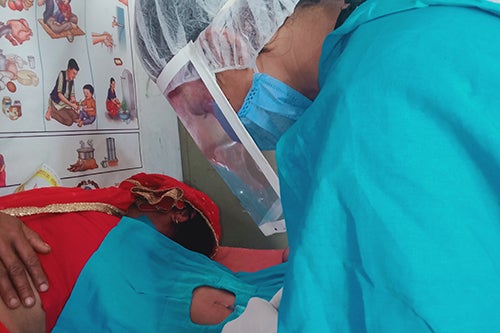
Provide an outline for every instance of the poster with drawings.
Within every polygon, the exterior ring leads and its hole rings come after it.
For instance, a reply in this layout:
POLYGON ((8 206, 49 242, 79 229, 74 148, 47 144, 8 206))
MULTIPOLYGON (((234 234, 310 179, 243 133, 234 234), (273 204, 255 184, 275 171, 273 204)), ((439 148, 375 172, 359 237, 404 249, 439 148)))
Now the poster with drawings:
POLYGON ((128 0, 0 0, 0 194, 14 192, 40 164, 48 164, 65 184, 72 184, 90 176, 142 168, 139 138, 139 122, 133 62, 128 0))

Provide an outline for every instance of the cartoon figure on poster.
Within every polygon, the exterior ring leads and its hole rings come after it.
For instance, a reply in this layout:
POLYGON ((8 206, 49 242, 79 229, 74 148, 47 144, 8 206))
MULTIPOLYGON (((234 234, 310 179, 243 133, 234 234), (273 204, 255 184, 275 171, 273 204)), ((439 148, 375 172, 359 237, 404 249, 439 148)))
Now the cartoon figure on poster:
POLYGON ((45 118, 47 121, 54 119, 66 126, 70 126, 74 123, 78 123, 80 119, 78 115, 78 104, 75 97, 75 83, 74 81, 79 71, 79 67, 75 59, 71 58, 68 62, 66 70, 60 71, 56 80, 55 85, 50 94, 48 104, 48 108, 46 112, 45 118))
POLYGON ((86 84, 83 88, 84 99, 79 103, 79 107, 78 111, 79 119, 77 123, 78 127, 80 127, 83 125, 89 125, 95 122, 96 116, 96 103, 93 95, 95 90, 91 84, 86 84))
POLYGON ((121 101, 117 98, 116 92, 115 88, 116 84, 115 78, 111 77, 109 87, 107 93, 106 105, 106 109, 108 113, 111 118, 117 118, 122 105, 121 101))
POLYGON ((82 139, 80 142, 80 148, 77 149, 78 157, 76 163, 70 165, 70 167, 66 170, 73 172, 83 171, 98 168, 97 162, 94 157, 94 153, 95 149, 94 149, 92 140, 87 140, 87 147, 82 139))
POLYGON ((71 0, 38 0, 38 6, 45 5, 45 10, 43 14, 43 19, 39 19, 39 22, 52 39, 56 39, 65 37, 69 42, 73 42, 75 36, 81 36, 86 34, 78 25, 78 18, 76 14, 72 12, 71 4, 71 0))
POLYGON ((67 22, 70 22, 70 20, 73 15, 70 3, 72 1, 68 0, 56 0, 57 5, 60 12, 60 13, 55 16, 56 22, 60 23, 59 24, 67 22))

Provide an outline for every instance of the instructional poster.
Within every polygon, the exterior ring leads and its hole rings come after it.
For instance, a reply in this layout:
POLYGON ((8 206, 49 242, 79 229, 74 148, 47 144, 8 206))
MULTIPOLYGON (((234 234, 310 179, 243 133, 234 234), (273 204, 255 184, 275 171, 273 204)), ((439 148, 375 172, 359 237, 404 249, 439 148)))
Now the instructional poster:
POLYGON ((10 193, 30 187, 42 186, 37 181, 26 184, 39 172, 52 174, 57 185, 102 187, 112 185, 123 178, 123 171, 135 173, 142 168, 140 137, 140 123, 133 66, 133 52, 130 27, 128 0, 0 0, 0 194, 10 193))

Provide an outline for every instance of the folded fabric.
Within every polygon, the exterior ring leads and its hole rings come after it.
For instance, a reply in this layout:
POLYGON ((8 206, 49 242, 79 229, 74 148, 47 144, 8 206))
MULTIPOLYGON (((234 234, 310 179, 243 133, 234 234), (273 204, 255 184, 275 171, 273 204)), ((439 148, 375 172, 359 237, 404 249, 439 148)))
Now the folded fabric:
POLYGON ((119 223, 107 236, 97 251, 86 264, 60 317, 53 332, 220 332, 227 321, 233 320, 242 313, 251 297, 259 297, 269 301, 282 285, 285 264, 254 273, 235 273, 205 256, 188 250, 156 231, 144 216, 139 220, 124 217, 119 223), (190 320, 190 307, 193 290, 200 286, 208 286, 229 291, 236 295, 235 310, 228 318, 218 325, 197 325, 190 320))
POLYGON ((500 70, 500 5, 482 0, 368 0, 355 10, 342 26, 328 36, 324 44, 320 67, 320 92, 310 109, 283 135, 277 150, 282 199, 287 225, 290 255, 279 316, 279 332, 500 332, 500 318, 497 314, 500 303, 500 233, 498 225, 500 218, 500 146, 499 142, 500 100, 498 93, 500 70))

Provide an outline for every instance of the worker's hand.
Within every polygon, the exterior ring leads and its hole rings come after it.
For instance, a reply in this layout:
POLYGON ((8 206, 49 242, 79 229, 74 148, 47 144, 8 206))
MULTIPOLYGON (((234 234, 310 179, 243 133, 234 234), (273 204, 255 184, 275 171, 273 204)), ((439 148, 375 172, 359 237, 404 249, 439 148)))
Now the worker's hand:
POLYGON ((278 324, 278 313, 282 290, 281 288, 269 302, 261 298, 256 297, 250 298, 250 299, 245 310, 238 318, 227 323, 223 328, 222 333, 276 333, 278 324))
POLYGON ((50 246, 42 240, 38 234, 24 225, 18 218, 0 212, 0 295, 5 304, 10 308, 15 309, 22 304, 27 307, 32 307, 35 303, 34 293, 29 283, 28 274, 40 293, 48 290, 48 281, 39 261, 36 252, 41 253, 46 253, 50 252, 50 246))

